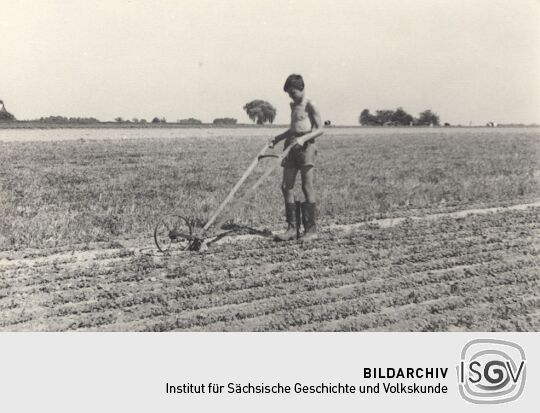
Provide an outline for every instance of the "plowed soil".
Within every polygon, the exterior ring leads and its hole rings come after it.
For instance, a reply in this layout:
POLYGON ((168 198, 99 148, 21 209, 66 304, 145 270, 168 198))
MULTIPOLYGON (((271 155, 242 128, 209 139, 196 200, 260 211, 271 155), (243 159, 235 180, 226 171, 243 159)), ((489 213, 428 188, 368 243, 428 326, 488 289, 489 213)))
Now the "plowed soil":
POLYGON ((536 331, 540 329, 539 251, 540 243, 540 206, 536 205, 494 210, 479 210, 359 224, 351 226, 323 225, 318 240, 305 245, 297 242, 277 243, 265 237, 231 237, 213 245, 206 253, 176 252, 166 255, 157 252, 150 237, 53 249, 26 250, 0 253, 0 329, 6 331, 59 331, 82 330, 115 331, 291 331, 536 331))
MULTIPOLYGON (((318 142, 316 181, 320 238, 309 244, 273 242, 269 233, 282 230, 283 206, 278 171, 236 210, 229 205, 220 217, 231 234, 214 242, 205 253, 175 251, 166 255, 157 251, 151 234, 163 215, 173 212, 200 224, 208 220, 275 129, 192 129, 137 130, 125 137, 123 130, 24 131, 24 137, 7 130, 0 139, 0 331, 60 331, 83 330, 114 331, 372 331, 540 331, 539 255, 540 225, 540 129, 532 128, 328 128, 318 142)), ((263 174, 272 160, 262 160, 237 196, 263 174)), ((295 199, 304 199, 297 181, 295 199)))

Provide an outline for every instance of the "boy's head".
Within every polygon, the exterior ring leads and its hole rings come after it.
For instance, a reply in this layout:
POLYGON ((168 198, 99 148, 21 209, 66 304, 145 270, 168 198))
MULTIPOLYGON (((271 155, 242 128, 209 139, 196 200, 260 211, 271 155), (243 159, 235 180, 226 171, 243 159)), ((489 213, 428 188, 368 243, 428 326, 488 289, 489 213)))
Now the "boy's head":
POLYGON ((302 91, 304 90, 304 81, 301 75, 295 74, 290 74, 286 80, 283 90, 287 93, 289 88, 294 88, 299 90, 302 91))
POLYGON ((295 101, 302 98, 304 89, 304 82, 302 76, 297 74, 292 74, 288 76, 288 77, 283 88, 286 93, 288 93, 291 98, 295 101))

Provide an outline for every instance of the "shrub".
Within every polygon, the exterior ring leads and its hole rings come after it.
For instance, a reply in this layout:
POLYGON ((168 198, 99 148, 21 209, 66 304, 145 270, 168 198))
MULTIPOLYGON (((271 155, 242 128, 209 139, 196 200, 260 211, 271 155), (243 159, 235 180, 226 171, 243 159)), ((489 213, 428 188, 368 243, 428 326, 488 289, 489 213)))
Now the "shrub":
POLYGON ((213 120, 213 124, 219 125, 223 124, 228 125, 232 125, 237 124, 237 119, 231 118, 217 118, 213 120))

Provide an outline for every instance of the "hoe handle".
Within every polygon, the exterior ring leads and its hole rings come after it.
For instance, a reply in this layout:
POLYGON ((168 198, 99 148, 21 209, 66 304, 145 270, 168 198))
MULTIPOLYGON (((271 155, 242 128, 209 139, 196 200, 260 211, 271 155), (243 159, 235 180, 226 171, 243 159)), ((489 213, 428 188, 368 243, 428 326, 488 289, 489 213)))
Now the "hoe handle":
POLYGON ((218 216, 224 208, 231 200, 242 184, 248 177, 253 170, 257 166, 259 159, 259 157, 263 156, 266 151, 269 147, 269 143, 266 143, 249 166, 240 179, 232 189, 224 200, 205 225, 202 229, 205 231, 212 225, 218 216))
MULTIPOLYGON (((281 154, 276 160, 275 162, 243 195, 243 196, 234 203, 232 210, 233 210, 242 204, 262 183, 273 171, 275 169, 280 165, 282 160, 286 157, 294 145, 289 145, 281 154)), ((323 134, 323 130, 317 130, 301 137, 307 141, 320 136, 323 134)), ((220 206, 219 212, 213 215, 217 216, 222 208, 220 206)), ((228 203, 229 198, 228 196, 227 201, 228 203)), ((244 181, 242 179, 240 183, 244 181)), ((231 192, 233 193, 237 191, 231 192)))
MULTIPOLYGON (((286 157, 294 145, 291 144, 286 148, 276 160, 274 164, 254 183, 238 201, 238 205, 249 197, 262 183, 277 167, 281 165, 281 161, 286 157)), ((307 141, 320 136, 323 134, 323 130, 317 130, 301 137, 307 141)))

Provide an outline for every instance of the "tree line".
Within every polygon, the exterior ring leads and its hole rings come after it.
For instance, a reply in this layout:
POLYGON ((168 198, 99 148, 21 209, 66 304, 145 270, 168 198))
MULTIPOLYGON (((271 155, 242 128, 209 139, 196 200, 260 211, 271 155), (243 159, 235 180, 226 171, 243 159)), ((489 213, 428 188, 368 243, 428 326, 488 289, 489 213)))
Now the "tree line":
MULTIPOLYGON (((28 121, 33 122, 55 124, 88 124, 103 123, 99 119, 92 117, 69 117, 53 115, 53 116, 42 117, 28 121)), ((168 123, 165 117, 155 117, 149 122, 145 119, 134 118, 130 119, 125 119, 121 117, 117 117, 113 120, 117 123, 126 123, 145 124, 150 123, 154 124, 163 123, 168 123)), ((199 119, 191 117, 186 119, 178 119, 175 123, 183 125, 201 125, 204 123, 199 119)), ((226 125, 237 124, 237 119, 225 117, 226 118, 217 118, 213 120, 212 124, 224 124, 226 125)), ((0 121, 16 121, 15 117, 7 112, 0 111, 0 121)))
POLYGON ((395 110, 376 110, 375 114, 370 113, 369 109, 364 109, 359 116, 359 123, 363 126, 438 126, 440 123, 440 118, 436 113, 428 109, 420 113, 418 117, 416 118, 409 114, 401 106, 395 110))
MULTIPOLYGON (((440 123, 440 118, 436 113, 429 109, 420 113, 418 117, 415 117, 405 111, 401 106, 394 110, 376 110, 373 115, 369 109, 364 109, 360 114, 358 121, 363 126, 438 126, 440 123)), ((261 99, 255 99, 245 104, 243 108, 250 120, 259 125, 267 123, 272 124, 276 116, 276 108, 270 103, 261 99)), ((33 120, 34 122, 49 123, 67 123, 82 124, 101 123, 101 121, 93 117, 78 117, 48 116, 33 120)), ((237 119, 233 118, 226 117, 222 118, 215 118, 212 123, 215 125, 233 125, 237 124, 237 119)), ((0 101, 0 120, 8 121, 12 121, 16 120, 14 116, 6 111, 2 101, 0 101)), ((178 119, 176 123, 183 125, 201 125, 204 123, 199 119, 191 117, 184 119, 178 119)), ((135 118, 124 120, 121 116, 114 119, 117 123, 133 123, 144 124, 148 122, 144 119, 135 118)), ((150 122, 155 124, 158 123, 167 123, 166 117, 154 117, 150 122)), ((325 125, 330 125, 331 121, 325 121, 325 125)))
MULTIPOLYGON (((364 109, 359 116, 359 123, 364 126, 438 126, 440 123, 440 118, 436 113, 428 109, 420 113, 417 119, 405 111, 401 106, 395 110, 377 110, 374 115, 370 113, 369 109, 364 109)), ((244 109, 249 118, 254 122, 260 125, 267 123, 272 124, 276 116, 276 110, 273 105, 266 101, 260 99, 256 99, 249 102, 244 105, 244 109)), ((324 125, 331 125, 331 121, 326 120, 324 125)))

